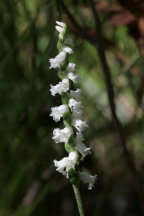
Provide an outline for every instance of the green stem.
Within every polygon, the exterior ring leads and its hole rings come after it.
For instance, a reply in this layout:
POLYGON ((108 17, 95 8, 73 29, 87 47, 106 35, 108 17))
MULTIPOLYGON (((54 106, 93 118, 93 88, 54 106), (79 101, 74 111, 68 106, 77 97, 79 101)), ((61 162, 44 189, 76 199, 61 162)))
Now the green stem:
POLYGON ((80 192, 78 186, 74 184, 72 184, 73 189, 76 201, 78 208, 79 214, 80 216, 84 216, 84 211, 82 202, 80 192))

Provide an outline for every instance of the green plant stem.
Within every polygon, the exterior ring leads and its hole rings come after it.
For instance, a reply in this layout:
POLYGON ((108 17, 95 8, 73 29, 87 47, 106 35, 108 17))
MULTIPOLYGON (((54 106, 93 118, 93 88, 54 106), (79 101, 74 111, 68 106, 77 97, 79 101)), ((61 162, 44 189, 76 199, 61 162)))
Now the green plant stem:
POLYGON ((79 214, 80 216, 84 216, 84 210, 81 198, 80 192, 78 186, 74 184, 72 184, 73 189, 76 201, 78 208, 79 214))

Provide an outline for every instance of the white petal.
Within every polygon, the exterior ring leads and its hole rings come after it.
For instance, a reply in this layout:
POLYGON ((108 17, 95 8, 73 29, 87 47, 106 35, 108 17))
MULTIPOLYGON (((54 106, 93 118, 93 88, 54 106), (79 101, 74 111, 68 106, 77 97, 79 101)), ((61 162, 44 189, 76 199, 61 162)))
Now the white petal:
POLYGON ((59 106, 59 111, 61 114, 62 115, 67 112, 68 112, 68 105, 64 104, 63 104, 59 106))
POLYGON ((69 54, 72 54, 73 52, 73 50, 69 47, 65 47, 64 46, 63 51, 69 54))
POLYGON ((78 83, 79 79, 79 76, 71 72, 69 73, 68 73, 67 77, 75 83, 78 83))
POLYGON ((77 161, 78 155, 79 154, 75 151, 71 152, 70 152, 68 157, 65 157, 61 160, 60 161, 54 160, 54 164, 57 168, 56 170, 64 175, 68 178, 69 176, 68 177, 68 172, 72 167, 73 169, 77 161))
POLYGON ((74 165, 76 162, 78 157, 78 153, 76 151, 72 151, 71 153, 70 151, 69 158, 72 162, 73 160, 74 165))
POLYGON ((73 133, 72 128, 70 127, 66 127, 63 129, 58 129, 60 128, 54 129, 53 134, 53 135, 52 139, 54 139, 56 143, 67 143, 70 137, 73 133))
POLYGON ((51 65, 50 64, 50 69, 53 68, 59 68, 62 63, 63 63, 66 57, 66 52, 62 51, 54 58, 49 59, 49 61, 51 65))
POLYGON ((72 121, 74 122, 72 123, 75 128, 80 132, 83 132, 88 126, 85 121, 79 120, 81 119, 77 119, 72 121))
POLYGON ((64 175, 66 175, 66 169, 65 171, 66 166, 68 163, 68 158, 66 157, 61 160, 60 161, 54 160, 54 164, 56 168, 57 166, 57 169, 56 170, 64 175))
POLYGON ((64 28, 66 27, 66 24, 62 22, 56 21, 56 24, 64 28))
POLYGON ((52 68, 56 68, 60 67, 60 65, 59 61, 55 58, 51 58, 50 60, 49 58, 50 66, 50 70, 52 68))
POLYGON ((77 119, 81 119, 82 121, 83 115, 83 107, 81 103, 81 102, 76 101, 76 100, 72 98, 69 100, 69 104, 68 104, 72 112, 72 116, 73 120, 77 119))
POLYGON ((60 33, 63 32, 63 28, 59 26, 55 26, 56 30, 60 33))
POLYGON ((61 83, 60 81, 57 85, 53 86, 51 84, 51 90, 50 88, 51 94, 51 95, 55 96, 56 94, 60 94, 60 95, 64 92, 68 91, 69 89, 69 80, 67 79, 63 79, 61 83))
POLYGON ((78 89, 74 91, 72 90, 70 90, 70 97, 78 101, 81 99, 81 91, 82 90, 78 89))
POLYGON ((61 105, 57 107, 52 107, 51 110, 52 111, 50 115, 51 116, 52 116, 54 121, 58 122, 63 115, 64 113, 68 112, 68 106, 66 104, 62 104, 64 105, 61 105))
POLYGON ((55 57, 59 63, 61 63, 65 60, 66 54, 64 51, 62 51, 55 57))
POLYGON ((66 29, 66 24, 62 22, 56 21, 56 25, 57 24, 55 27, 56 29, 59 33, 59 38, 62 39, 64 38, 64 34, 66 29))
POLYGON ((67 67, 67 72, 74 72, 75 68, 76 65, 73 63, 69 63, 67 67))
POLYGON ((94 175, 94 176, 89 174, 88 172, 81 172, 79 173, 80 179, 82 182, 87 184, 88 182, 89 186, 88 189, 92 189, 94 187, 94 183, 96 179, 96 176, 98 175, 94 175))
POLYGON ((77 142, 83 142, 84 140, 83 134, 81 132, 77 132, 76 141, 77 142))
POLYGON ((82 106, 81 102, 76 101, 75 99, 71 98, 69 101, 69 106, 71 109, 71 111, 77 112, 81 112, 83 110, 83 106, 82 106))
POLYGON ((82 156, 82 160, 89 154, 91 154, 91 148, 87 148, 85 144, 82 142, 77 142, 76 145, 76 150, 79 151, 82 156))

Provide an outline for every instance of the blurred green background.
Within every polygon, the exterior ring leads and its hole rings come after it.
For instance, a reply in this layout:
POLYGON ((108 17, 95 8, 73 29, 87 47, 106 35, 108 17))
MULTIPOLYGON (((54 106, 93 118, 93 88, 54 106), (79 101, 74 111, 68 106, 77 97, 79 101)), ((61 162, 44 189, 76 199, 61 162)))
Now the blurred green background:
POLYGON ((60 104, 60 97, 51 97, 50 92, 50 84, 55 84, 58 80, 56 71, 50 70, 48 59, 54 57, 57 53, 56 44, 58 39, 58 35, 55 29, 55 20, 62 20, 67 24, 75 45, 75 53, 70 60, 77 64, 77 73, 80 77, 80 86, 82 90, 82 98, 85 109, 85 118, 90 128, 85 132, 86 144, 92 148, 92 155, 88 156, 81 164, 93 174, 98 173, 98 178, 93 190, 89 191, 85 185, 80 187, 87 216, 137 216, 144 215, 143 177, 144 165, 144 119, 144 95, 144 24, 143 11, 144 5, 143 1, 126 1, 102 0, 92 1, 101 21, 102 39, 110 72, 115 98, 110 98, 115 104, 117 117, 121 126, 122 135, 126 143, 126 154, 119 136, 120 132, 111 116, 111 109, 107 95, 108 90, 103 69, 103 63, 99 57, 97 49, 99 45, 99 28, 95 29, 95 19, 90 5, 91 1, 77 0, 6 0, 0 2, 0 18, 1 22, 0 33, 0 158, 0 216, 78 216, 77 210, 72 189, 68 181, 55 170, 53 163, 54 158, 58 160, 67 155, 62 144, 55 144, 52 138, 53 129, 62 125, 62 122, 56 124, 49 115, 52 107, 60 104), (97 44, 90 42, 89 37, 93 41, 97 40, 97 44), (77 27, 78 22, 81 28, 77 27), (73 23, 74 18, 77 23, 73 23))

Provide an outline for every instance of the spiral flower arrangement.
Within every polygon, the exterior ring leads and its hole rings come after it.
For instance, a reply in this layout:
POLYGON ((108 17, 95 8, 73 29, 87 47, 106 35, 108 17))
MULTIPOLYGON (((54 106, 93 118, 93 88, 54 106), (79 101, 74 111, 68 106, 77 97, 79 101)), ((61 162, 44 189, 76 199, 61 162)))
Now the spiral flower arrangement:
MULTIPOLYGON (((53 97, 58 93, 61 97, 62 104, 56 107, 52 107, 50 116, 52 117, 55 122, 59 122, 61 118, 63 118, 64 128, 61 129, 59 128, 54 129, 53 134, 53 140, 57 143, 64 143, 65 150, 68 152, 68 156, 67 156, 62 159, 58 161, 54 159, 54 164, 57 171, 61 173, 69 179, 73 186, 74 190, 76 196, 80 181, 89 185, 88 188, 91 189, 94 185, 95 180, 97 175, 91 175, 87 172, 80 172, 79 167, 80 161, 84 159, 87 155, 91 153, 91 150, 84 143, 84 138, 83 133, 88 126, 83 119, 83 106, 81 100, 81 90, 78 88, 76 86, 79 80, 79 76, 75 74, 76 66, 74 63, 69 62, 69 57, 73 52, 72 48, 73 44, 72 39, 67 36, 67 27, 65 23, 56 21, 56 27, 55 27, 59 34, 59 39, 57 45, 58 51, 59 51, 58 55, 54 58, 49 59, 50 65, 50 69, 53 68, 58 71, 58 75, 61 80, 58 84, 53 86, 52 84, 50 90, 53 97)), ((83 213, 79 215, 84 215, 83 213)))

